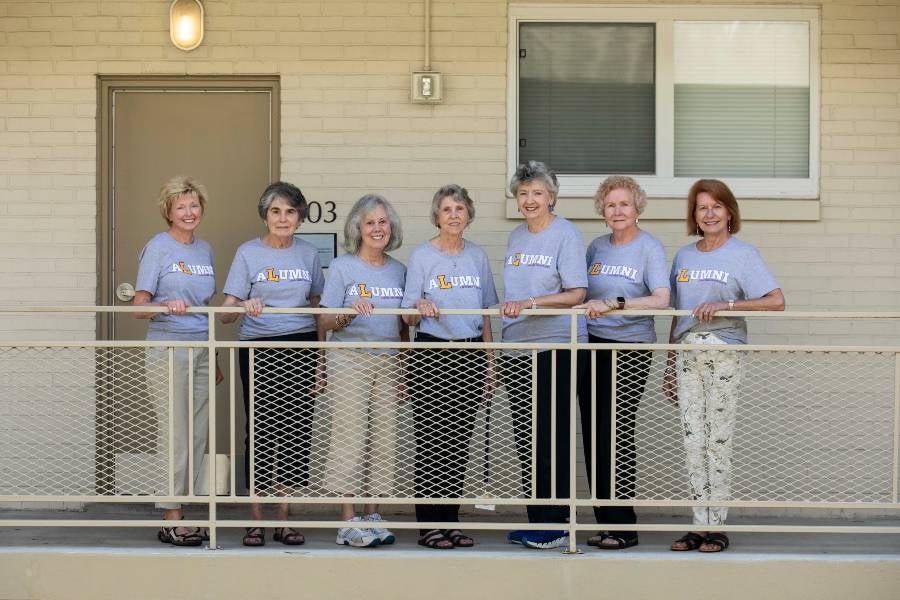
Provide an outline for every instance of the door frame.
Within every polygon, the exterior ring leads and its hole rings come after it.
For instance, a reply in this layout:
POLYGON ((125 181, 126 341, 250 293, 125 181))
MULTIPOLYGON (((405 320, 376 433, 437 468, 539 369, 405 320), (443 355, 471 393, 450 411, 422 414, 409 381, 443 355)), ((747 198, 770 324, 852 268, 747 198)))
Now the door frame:
MULTIPOLYGON (((268 92, 270 111, 270 181, 280 180, 280 75, 217 76, 137 76, 97 75, 97 225, 97 290, 96 303, 100 306, 113 306, 114 286, 111 276, 114 254, 114 237, 112 216, 114 195, 113 135, 114 129, 114 93, 124 91, 243 91, 268 92)), ((111 339, 113 313, 97 314, 96 323, 96 339, 101 340, 111 339)))

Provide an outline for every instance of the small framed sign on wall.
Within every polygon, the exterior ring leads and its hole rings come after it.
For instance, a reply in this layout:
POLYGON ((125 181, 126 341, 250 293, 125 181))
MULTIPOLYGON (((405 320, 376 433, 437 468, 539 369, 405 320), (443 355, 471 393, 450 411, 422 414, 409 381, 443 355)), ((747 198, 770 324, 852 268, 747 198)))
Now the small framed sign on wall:
POLYGON ((315 246, 318 250, 320 262, 323 268, 328 268, 331 262, 337 255, 337 233, 295 233, 294 238, 305 241, 315 246))

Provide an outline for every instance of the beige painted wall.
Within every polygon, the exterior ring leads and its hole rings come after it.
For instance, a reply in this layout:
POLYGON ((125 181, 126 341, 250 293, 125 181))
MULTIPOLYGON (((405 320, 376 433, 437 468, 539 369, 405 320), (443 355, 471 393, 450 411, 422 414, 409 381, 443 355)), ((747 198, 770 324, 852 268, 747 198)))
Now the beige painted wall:
MULTIPOLYGON (((434 107, 408 103, 408 72, 422 66, 422 1, 207 1, 206 40, 190 54, 174 49, 167 36, 167 0, 0 2, 0 233, 0 304, 93 303, 95 298, 96 138, 96 74, 223 74, 278 73, 282 79, 282 175, 301 186, 311 199, 336 201, 341 218, 363 192, 381 191, 395 203, 405 221, 407 243, 396 253, 401 259, 433 230, 426 217, 431 193, 439 185, 453 180, 470 188, 480 211, 469 238, 485 246, 498 267, 507 233, 516 224, 504 218, 507 2, 501 0, 433 1, 433 67, 446 74, 446 103, 434 107)), ((821 220, 816 222, 750 222, 741 236, 760 247, 785 289, 790 309, 897 309, 900 287, 897 254, 900 244, 900 15, 897 0, 824 1, 822 5, 821 220)), ((838 324, 827 329, 794 322, 790 326, 763 324, 756 331, 768 341, 805 340, 814 328, 830 339, 895 341, 897 325, 866 324, 860 329, 838 324)), ((0 337, 11 339, 60 337, 83 339, 95 335, 89 318, 19 319, 0 318, 0 337)), ((678 221, 650 221, 644 226, 664 240, 670 255, 687 240, 678 221)), ((598 221, 580 221, 586 241, 603 231, 598 221)), ((337 231, 338 227, 308 224, 306 231, 337 231)), ((208 217, 221 219, 213 198, 208 217)), ((232 257, 219 256, 224 268, 232 257)), ((157 190, 147 190, 148 203, 157 190)))

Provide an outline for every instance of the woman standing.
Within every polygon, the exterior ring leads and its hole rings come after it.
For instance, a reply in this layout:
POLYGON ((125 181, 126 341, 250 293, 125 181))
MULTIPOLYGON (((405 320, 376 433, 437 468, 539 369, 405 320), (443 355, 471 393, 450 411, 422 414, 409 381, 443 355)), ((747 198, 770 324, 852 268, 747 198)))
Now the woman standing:
MULTIPOLYGON (((480 247, 464 239, 463 233, 474 218, 475 207, 465 188, 452 184, 441 187, 433 196, 430 221, 439 229, 438 235, 416 247, 410 255, 403 308, 415 307, 420 315, 403 316, 406 324, 418 327, 415 340, 419 342, 492 342, 490 317, 486 315, 441 315, 441 309, 483 309, 498 302, 487 255, 480 247)), ((490 399, 471 392, 485 389, 489 357, 483 350, 457 350, 449 358, 445 350, 419 350, 410 355, 411 385, 416 443, 416 498, 453 498, 462 496, 471 438, 478 406, 490 399), (447 361, 453 361, 452 372, 448 372, 447 361)), ((421 530, 419 544, 433 549, 448 549, 473 546, 475 541, 457 528, 421 530)), ((416 517, 419 522, 459 522, 459 504, 416 504, 416 517)))
MULTIPOLYGON (((730 189, 720 180, 706 179, 695 182, 688 195, 687 230, 689 235, 699 235, 701 240, 681 248, 675 256, 670 277, 676 309, 693 311, 691 316, 673 318, 669 342, 699 345, 745 344, 748 338, 744 318, 719 315, 720 311, 781 311, 786 306, 782 292, 756 248, 732 236, 740 230, 741 222, 738 204, 730 189)), ((693 501, 725 500, 730 499, 731 457, 741 375, 741 354, 733 351, 700 351, 669 352, 664 384, 666 397, 679 407, 683 428, 688 476, 693 501)), ((719 552, 728 548, 729 540, 725 533, 705 531, 711 526, 722 526, 725 522, 727 507, 694 507, 693 518, 696 529, 672 543, 671 549, 677 551, 719 552)))
MULTIPOLYGON (((669 305, 669 287, 665 252, 661 242, 638 226, 638 220, 646 206, 646 194, 633 178, 613 175, 602 183, 595 196, 595 209, 604 219, 611 233, 594 239, 587 249, 588 301, 576 307, 586 310, 589 343, 654 343, 656 339, 653 317, 604 316, 609 311, 615 309, 664 309, 669 305)), ((615 403, 611 394, 612 354, 611 350, 596 350, 596 379, 591 378, 590 350, 579 353, 579 404, 583 433, 583 446, 589 481, 596 481, 598 499, 610 499, 610 471, 612 465, 610 432, 614 413, 616 433, 616 499, 633 498, 635 490, 636 458, 634 437, 636 412, 649 374, 652 351, 618 351, 615 403), (592 386, 597 392, 596 414, 591 413, 592 386), (591 468, 593 439, 596 434, 596 469, 591 468)), ((637 531, 604 531, 588 539, 588 544, 603 549, 623 549, 638 544, 637 531)), ((594 507, 597 523, 636 524, 636 513, 631 506, 594 507)))
MULTIPOLYGON (((194 236, 204 214, 207 200, 206 188, 190 177, 176 176, 166 182, 159 195, 159 210, 168 225, 168 231, 155 235, 140 253, 134 306, 166 306, 167 313, 152 312, 135 314, 139 318, 149 319, 147 341, 206 341, 208 337, 207 315, 186 313, 189 306, 207 306, 215 291, 214 261, 210 245, 194 236)), ((148 388, 156 406, 164 412, 169 403, 170 385, 173 394, 169 419, 161 418, 157 453, 165 455, 171 430, 174 486, 170 495, 181 496, 196 488, 208 435, 208 350, 204 348, 174 348, 171 383, 168 374, 168 347, 146 349, 148 388), (193 393, 193 414, 189 414, 191 390, 193 393), (188 473, 190 456, 193 457, 193 473, 188 473), (189 436, 191 419, 194 433, 193 441, 189 436)), ((157 538, 162 542, 182 546, 199 546, 205 537, 199 527, 161 527, 157 538)), ((164 509, 164 519, 177 521, 183 518, 181 503, 158 503, 156 507, 164 509)))
MULTIPOLYGON (((505 301, 501 309, 503 320, 503 343, 565 343, 570 341, 570 319, 567 315, 551 316, 521 316, 521 310, 545 308, 571 308, 584 300, 587 284, 584 248, 580 232, 572 223, 553 214, 558 188, 557 178, 543 163, 532 161, 518 167, 510 183, 510 189, 525 220, 509 236, 504 269, 505 301)), ((505 358, 511 376, 506 384, 513 412, 515 434, 526 494, 530 495, 532 467, 532 417, 536 422, 536 498, 549 498, 554 488, 551 479, 551 447, 553 351, 544 350, 537 353, 537 378, 533 383, 531 353, 514 352, 505 358), (532 415, 532 384, 537 388, 537 415, 532 415)), ((570 370, 572 357, 568 351, 556 351, 556 473, 555 490, 557 498, 567 498, 569 494, 569 458, 570 370)), ((514 531, 507 535, 510 542, 541 549, 560 547, 569 540, 565 531, 556 529, 544 531, 514 531)), ((528 518, 531 523, 565 523, 569 513, 565 507, 528 505, 528 518)))
MULTIPOLYGON (((395 481, 398 407, 403 376, 400 354, 394 349, 359 350, 336 349, 327 351, 327 368, 332 411, 330 445, 323 486, 341 496, 386 496, 391 494, 395 481)), ((357 314, 323 315, 319 325, 323 331, 333 330, 331 341, 348 342, 389 342, 408 341, 408 328, 398 315, 373 315, 375 308, 399 308, 404 292, 406 267, 385 253, 400 247, 403 239, 400 220, 390 203, 381 196, 369 193, 358 200, 349 213, 344 228, 344 245, 347 253, 333 260, 330 266, 321 306, 332 308, 353 308, 357 314)), ((336 544, 363 547, 394 543, 395 537, 388 529, 376 526, 358 527, 363 521, 382 522, 376 503, 365 505, 363 515, 357 516, 353 503, 343 503, 341 518, 349 523, 337 533, 336 544)))
MULTIPOLYGON (((276 182, 267 187, 258 201, 258 213, 267 228, 265 235, 242 244, 237 251, 226 281, 224 306, 243 306, 245 310, 239 333, 241 341, 314 342, 319 340, 316 317, 308 314, 265 314, 265 307, 282 308, 318 307, 324 284, 317 248, 293 237, 308 211, 306 199, 298 188, 290 183, 276 182)), ((239 364, 247 423, 245 443, 245 473, 252 495, 286 495, 292 488, 307 486, 311 428, 315 401, 314 397, 318 349, 256 349, 253 354, 253 388, 251 397, 250 350, 242 347, 239 351, 239 364)), ((287 545, 299 545, 305 542, 304 536, 293 527, 279 527, 273 539, 287 545)), ((264 527, 248 528, 243 540, 244 546, 262 546, 266 543, 264 527)), ((261 503, 250 504, 252 520, 263 519, 261 503)), ((289 519, 289 504, 279 503, 278 520, 289 519)), ((220 319, 225 323, 237 320, 239 313, 225 313, 220 319)))

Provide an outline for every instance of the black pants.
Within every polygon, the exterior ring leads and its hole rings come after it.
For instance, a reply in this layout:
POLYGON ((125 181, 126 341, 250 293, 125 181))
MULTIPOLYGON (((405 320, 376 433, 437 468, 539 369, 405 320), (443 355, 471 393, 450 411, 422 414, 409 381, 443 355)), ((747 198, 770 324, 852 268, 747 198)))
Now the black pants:
MULTIPOLYGON (((583 447, 589 482, 596 480, 597 499, 610 499, 610 477, 612 464, 611 447, 611 435, 613 403, 611 386, 612 370, 612 352, 608 350, 596 350, 596 413, 593 419, 591 413, 591 388, 592 382, 590 357, 591 351, 579 351, 578 382, 578 394, 582 428, 583 447), (596 434, 597 465, 592 469, 591 442, 596 434)), ((635 494, 636 476, 635 420, 639 403, 644 391, 652 359, 652 351, 619 351, 617 355, 616 436, 616 498, 621 499, 633 498, 635 494)), ((595 517, 598 523, 620 524, 636 524, 636 516, 633 507, 628 506, 594 507, 595 517)), ((589 343, 616 343, 617 341, 589 335, 589 343)))
MULTIPOLYGON (((416 446, 416 487, 415 494, 417 498, 452 498, 462 496, 469 456, 469 447, 477 412, 480 406, 487 362, 484 350, 460 349, 450 352, 443 350, 419 349, 412 352, 408 357, 416 446)), ((459 522, 459 504, 416 504, 416 519, 421 522, 459 522)), ((416 341, 448 341, 420 332, 416 336, 416 341)), ((458 341, 483 341, 474 339, 458 341)))
MULTIPOLYGON (((254 455, 254 492, 265 491, 277 485, 289 487, 301 487, 308 484, 311 429, 315 403, 313 394, 319 351, 315 349, 269 349, 257 348, 254 353, 254 429, 252 439, 250 433, 249 349, 242 347, 239 351, 239 364, 247 423, 245 429, 245 454, 244 467, 247 484, 250 485, 250 449, 252 444, 254 455)), ((308 332, 254 339, 250 341, 300 342, 317 341, 317 332, 308 332)))
MULTIPOLYGON (((517 355, 505 357, 506 371, 510 378, 506 386, 510 399, 517 450, 522 467, 522 476, 525 493, 531 495, 532 457, 532 359, 530 354, 521 356, 517 355)), ((552 371, 552 351, 541 351, 537 355, 537 413, 534 417, 537 429, 536 442, 536 484, 535 497, 540 498, 550 498, 552 490, 551 463, 552 371)), ((571 379, 570 375, 571 355, 569 351, 557 350, 556 364, 556 497, 562 499, 569 498, 569 432, 571 379)), ((529 523, 565 523, 568 519, 568 508, 563 506, 529 505, 527 509, 529 523)))

